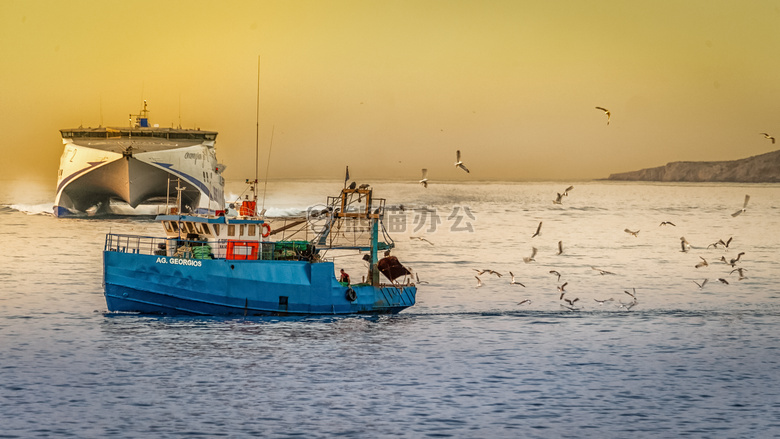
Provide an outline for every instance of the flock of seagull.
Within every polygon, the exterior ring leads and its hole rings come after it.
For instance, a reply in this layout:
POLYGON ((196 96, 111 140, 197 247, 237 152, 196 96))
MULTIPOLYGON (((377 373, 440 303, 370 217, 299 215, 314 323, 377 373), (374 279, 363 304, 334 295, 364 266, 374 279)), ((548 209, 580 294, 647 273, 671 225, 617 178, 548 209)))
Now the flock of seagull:
MULTIPOLYGON (((568 298, 565 288, 569 282, 565 282, 557 286, 561 307, 573 311, 581 309, 579 304, 580 298, 568 298)), ((744 274, 747 270, 737 266, 745 252, 739 252, 735 258, 728 259, 722 255, 719 261, 726 264, 732 269, 729 274, 739 273, 738 281, 746 278, 744 274)), ((632 293, 626 290, 622 291, 632 299, 628 302, 617 301, 617 306, 628 311, 638 304, 636 289, 632 287, 632 293)), ((475 288, 480 288, 484 285, 481 276, 486 275, 501 278, 503 274, 491 269, 473 269, 477 272, 475 276, 477 283, 475 288)), ((564 197, 568 197, 574 186, 568 186, 552 200, 553 204, 562 204, 564 197)), ((470 173, 469 169, 463 163, 461 151, 457 149, 454 167, 470 173)), ((707 247, 707 249, 721 247, 727 250, 733 238, 729 238, 726 242, 721 239, 707 247)), ((538 249, 532 245, 530 256, 521 257, 525 264, 535 262, 538 249)), ((427 168, 423 168, 419 184, 427 189, 429 182, 427 168)), ((746 194, 742 208, 730 215, 736 217, 745 212, 751 197, 746 194)), ((682 252, 687 252, 693 248, 683 235, 680 239, 682 252)), ((701 261, 694 265, 696 270, 709 266, 709 262, 704 257, 700 256, 701 261)), ((510 285, 526 286, 518 281, 515 275, 510 271, 510 285)), ((611 119, 611 111, 603 107, 594 107, 598 110, 603 111, 607 118, 607 126, 611 119)), ((592 270, 597 271, 599 275, 615 275, 615 273, 591 266, 592 270)), ((632 230, 625 227, 624 232, 636 238, 639 236, 640 230, 632 230)), ((543 223, 540 221, 531 239, 541 235, 543 223)), ((558 241, 557 245, 558 249, 556 255, 560 255, 564 253, 563 241, 558 241)), ((613 302, 614 298, 593 300, 600 305, 613 302)), ((700 282, 693 281, 702 290, 708 282, 707 277, 700 282)), ((556 270, 550 270, 549 273, 557 277, 559 283, 562 275, 556 270)), ((671 221, 662 221, 659 226, 666 226, 677 227, 671 221)), ((776 139, 767 133, 760 133, 774 144, 776 139)), ((425 238, 413 236, 409 238, 433 244, 425 238)), ((516 304, 521 305, 531 304, 531 299, 524 299, 516 304)), ((728 281, 725 276, 717 279, 720 283, 728 285, 728 281)))

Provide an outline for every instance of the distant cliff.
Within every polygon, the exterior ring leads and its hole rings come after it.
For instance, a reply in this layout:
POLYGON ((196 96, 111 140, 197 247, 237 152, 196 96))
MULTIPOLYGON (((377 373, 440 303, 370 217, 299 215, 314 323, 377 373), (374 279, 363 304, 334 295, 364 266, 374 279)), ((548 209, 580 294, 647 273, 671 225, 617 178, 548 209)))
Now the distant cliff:
POLYGON ((644 169, 637 171, 611 174, 607 180, 636 181, 691 182, 738 182, 757 183, 780 182, 780 150, 739 160, 710 162, 671 162, 664 166, 644 169))

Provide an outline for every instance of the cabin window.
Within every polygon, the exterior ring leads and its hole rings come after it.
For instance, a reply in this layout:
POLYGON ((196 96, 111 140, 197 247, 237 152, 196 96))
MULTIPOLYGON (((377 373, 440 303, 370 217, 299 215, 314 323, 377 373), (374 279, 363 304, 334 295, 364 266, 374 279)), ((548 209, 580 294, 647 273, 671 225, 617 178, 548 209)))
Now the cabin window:
POLYGON ((208 225, 207 224, 203 224, 202 226, 204 234, 209 235, 211 233, 208 225))
POLYGON ((179 230, 178 223, 176 222, 171 222, 172 230, 172 232, 177 232, 179 230))
POLYGON ((189 233, 196 234, 197 232, 195 229, 193 224, 188 222, 189 223, 185 223, 187 232, 189 233))
POLYGON ((220 227, 218 224, 216 224, 212 227, 214 227, 214 234, 215 236, 219 235, 219 231, 220 227))
POLYGON ((198 223, 195 223, 194 225, 196 230, 198 234, 204 234, 202 224, 198 223))
POLYGON ((244 236, 245 234, 245 232, 246 226, 242 224, 241 226, 240 224, 240 229, 239 236, 244 236))
POLYGON ((248 236, 256 236, 256 225, 252 224, 248 225, 248 236))
POLYGON ((163 222, 165 230, 168 232, 172 232, 173 230, 172 226, 170 221, 167 221, 163 222))
POLYGON ((228 235, 231 236, 235 236, 235 225, 228 225, 228 235))

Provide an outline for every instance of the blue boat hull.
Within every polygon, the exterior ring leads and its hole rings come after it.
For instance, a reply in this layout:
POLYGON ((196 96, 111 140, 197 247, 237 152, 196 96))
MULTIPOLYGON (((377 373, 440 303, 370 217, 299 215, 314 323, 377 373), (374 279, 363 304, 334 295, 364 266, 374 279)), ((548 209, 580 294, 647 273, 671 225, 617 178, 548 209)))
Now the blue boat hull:
POLYGON ((207 315, 322 315, 368 313, 396 313, 415 304, 417 288, 413 285, 399 287, 362 285, 343 286, 335 279, 333 262, 325 262, 207 259, 188 259, 104 250, 104 292, 109 311, 164 314, 207 315))

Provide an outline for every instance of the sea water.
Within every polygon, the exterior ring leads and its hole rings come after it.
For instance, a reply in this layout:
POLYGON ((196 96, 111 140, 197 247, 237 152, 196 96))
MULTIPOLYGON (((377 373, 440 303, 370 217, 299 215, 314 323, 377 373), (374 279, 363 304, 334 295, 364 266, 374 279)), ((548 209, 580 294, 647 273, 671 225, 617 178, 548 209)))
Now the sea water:
MULTIPOLYGON (((163 229, 149 217, 57 219, 49 215, 54 193, 47 187, 3 184, 0 190, 0 437, 392 437, 601 437, 780 437, 780 299, 778 253, 780 246, 780 185, 581 182, 558 205, 552 202, 570 183, 431 183, 427 189, 412 183, 373 182, 376 197, 387 198, 387 227, 396 245, 392 253, 419 276, 417 305, 393 316, 234 318, 155 317, 108 313, 102 293, 102 250, 107 232, 160 236, 163 229), (751 198, 744 213, 732 218, 748 193, 751 198), (681 236, 692 245, 682 252, 681 236), (731 239, 728 247, 710 244, 731 239), (727 262, 745 252, 733 266, 727 262)), ((276 215, 304 211, 339 193, 343 182, 270 182, 262 204, 276 215)), ((345 268, 355 280, 366 273, 360 254, 337 257, 336 269, 345 268)), ((234 183, 234 198, 243 190, 234 183)))

